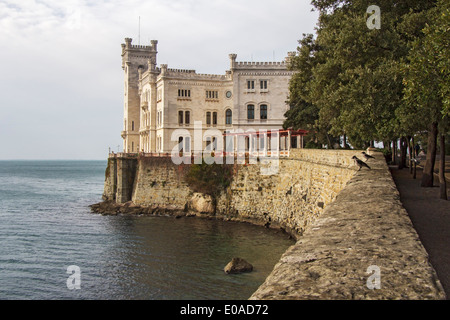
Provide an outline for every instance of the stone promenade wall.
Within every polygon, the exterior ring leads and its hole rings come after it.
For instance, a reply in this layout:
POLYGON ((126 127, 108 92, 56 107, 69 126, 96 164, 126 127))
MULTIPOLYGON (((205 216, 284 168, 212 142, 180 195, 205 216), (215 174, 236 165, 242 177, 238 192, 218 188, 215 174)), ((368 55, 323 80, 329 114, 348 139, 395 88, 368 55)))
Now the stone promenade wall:
POLYGON ((421 299, 445 299, 445 294, 425 251, 399 198, 399 194, 382 155, 376 152, 376 160, 368 160, 372 170, 362 169, 356 173, 339 193, 335 200, 326 207, 321 215, 314 220, 295 244, 287 250, 264 283, 249 299, 421 299))

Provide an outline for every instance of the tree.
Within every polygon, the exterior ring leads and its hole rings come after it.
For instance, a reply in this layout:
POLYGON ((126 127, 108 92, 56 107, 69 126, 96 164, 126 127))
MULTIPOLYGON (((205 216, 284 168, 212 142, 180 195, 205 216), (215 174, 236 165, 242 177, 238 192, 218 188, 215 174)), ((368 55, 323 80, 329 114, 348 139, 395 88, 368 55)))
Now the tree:
POLYGON ((444 171, 445 163, 445 136, 449 129, 449 119, 450 112, 449 108, 450 48, 450 41, 448 35, 450 28, 450 5, 447 1, 439 0, 436 7, 430 9, 427 13, 428 22, 423 30, 424 36, 416 38, 413 42, 408 57, 408 62, 405 66, 404 89, 405 94, 403 107, 398 112, 403 127, 410 131, 428 130, 428 146, 426 162, 421 183, 421 187, 432 187, 436 154, 438 130, 440 134, 441 155, 440 162, 440 172, 441 198, 447 199, 444 171), (425 115, 420 118, 416 115, 425 115))
POLYGON ((369 146, 371 141, 391 141, 400 136, 399 130, 400 126, 395 111, 403 102, 402 64, 409 50, 408 44, 415 36, 419 36, 423 25, 420 14, 433 6, 434 1, 412 0, 393 1, 383 0, 377 1, 381 11, 381 29, 369 30, 366 23, 368 16, 366 10, 372 3, 366 0, 313 0, 312 4, 320 11, 316 40, 310 34, 301 39, 298 54, 293 61, 292 68, 297 71, 290 85, 290 100, 291 110, 286 115, 287 119, 286 124, 308 126, 328 137, 337 137, 345 134, 353 146, 363 148, 369 146))

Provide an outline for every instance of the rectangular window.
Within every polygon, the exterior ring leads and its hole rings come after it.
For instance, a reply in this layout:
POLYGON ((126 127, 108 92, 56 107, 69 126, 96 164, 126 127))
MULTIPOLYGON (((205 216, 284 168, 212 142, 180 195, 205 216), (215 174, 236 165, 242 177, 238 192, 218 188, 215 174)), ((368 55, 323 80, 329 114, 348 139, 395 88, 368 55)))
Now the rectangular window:
POLYGON ((249 120, 253 120, 254 118, 254 105, 248 105, 247 108, 247 119, 249 120))
POLYGON ((191 152, 190 147, 190 137, 185 137, 185 151, 186 153, 190 153, 191 152))
POLYGON ((267 118, 267 105, 261 105, 260 108, 260 119, 262 120, 266 120, 267 118))
POLYGON ((227 109, 226 112, 226 123, 227 125, 231 125, 232 123, 232 111, 229 109, 227 109))
POLYGON ((132 131, 134 131, 134 121, 132 121, 132 131))
POLYGON ((261 90, 267 90, 267 80, 262 80, 259 82, 261 90))
POLYGON ((211 112, 207 112, 206 115, 206 122, 207 126, 210 126, 211 124, 211 112))
POLYGON ((190 98, 191 96, 191 94, 190 90, 186 89, 178 89, 178 97, 181 98, 190 98))
POLYGON ((255 89, 254 84, 255 81, 253 80, 248 80, 247 83, 247 88, 248 90, 252 90, 255 89))
POLYGON ((185 124, 190 124, 190 111, 185 111, 185 124))
POLYGON ((213 112, 213 124, 214 126, 217 125, 217 112, 213 112))
POLYGON ((213 91, 207 90, 206 93, 206 99, 209 100, 214 99, 212 100, 217 100, 218 98, 218 91, 213 91))

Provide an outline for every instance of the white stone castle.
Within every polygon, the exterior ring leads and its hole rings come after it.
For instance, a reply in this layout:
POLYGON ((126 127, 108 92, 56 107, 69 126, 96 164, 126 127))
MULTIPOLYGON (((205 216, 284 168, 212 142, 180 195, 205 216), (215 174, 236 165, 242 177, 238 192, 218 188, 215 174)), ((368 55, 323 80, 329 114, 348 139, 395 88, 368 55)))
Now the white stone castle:
MULTIPOLYGON (((289 81, 293 73, 287 69, 288 58, 296 53, 288 53, 288 57, 283 62, 236 62, 237 54, 230 54, 230 69, 223 75, 199 74, 192 70, 171 69, 165 64, 157 65, 157 41, 153 40, 149 46, 139 45, 132 45, 132 38, 126 38, 122 48, 122 67, 124 71, 124 128, 122 132, 125 153, 170 153, 176 148, 188 154, 211 147, 214 151, 223 148, 223 143, 218 143, 219 135, 240 132, 257 132, 253 135, 246 135, 245 146, 246 150, 263 149, 268 145, 267 135, 259 134, 274 129, 281 130, 284 119, 284 114, 288 109, 287 101, 289 81), (193 142, 194 128, 202 128, 203 136, 200 142, 193 142)), ((289 145, 296 144, 298 140, 290 138, 289 145)))

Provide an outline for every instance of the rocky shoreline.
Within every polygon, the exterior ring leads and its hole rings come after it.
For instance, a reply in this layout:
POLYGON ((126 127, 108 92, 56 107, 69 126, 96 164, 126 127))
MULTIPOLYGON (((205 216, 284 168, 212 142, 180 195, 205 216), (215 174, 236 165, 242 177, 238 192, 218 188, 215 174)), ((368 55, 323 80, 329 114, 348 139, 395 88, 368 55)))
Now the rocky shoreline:
POLYGON ((172 216, 177 217, 193 215, 185 210, 181 210, 177 208, 145 207, 136 205, 130 201, 122 204, 117 203, 114 201, 107 200, 88 206, 91 208, 91 212, 96 213, 103 215, 144 215, 167 216, 172 216))
POLYGON ((184 217, 194 217, 208 219, 215 219, 225 221, 244 223, 248 223, 270 229, 280 230, 286 233, 293 239, 298 239, 300 235, 292 232, 292 230, 287 230, 279 225, 274 223, 267 223, 267 221, 243 218, 237 215, 199 212, 191 208, 187 205, 182 209, 175 207, 154 207, 140 206, 135 204, 131 201, 121 204, 114 202, 116 201, 106 200, 89 206, 92 213, 100 214, 106 216, 128 215, 137 216, 159 216, 172 217, 177 219, 184 217))

